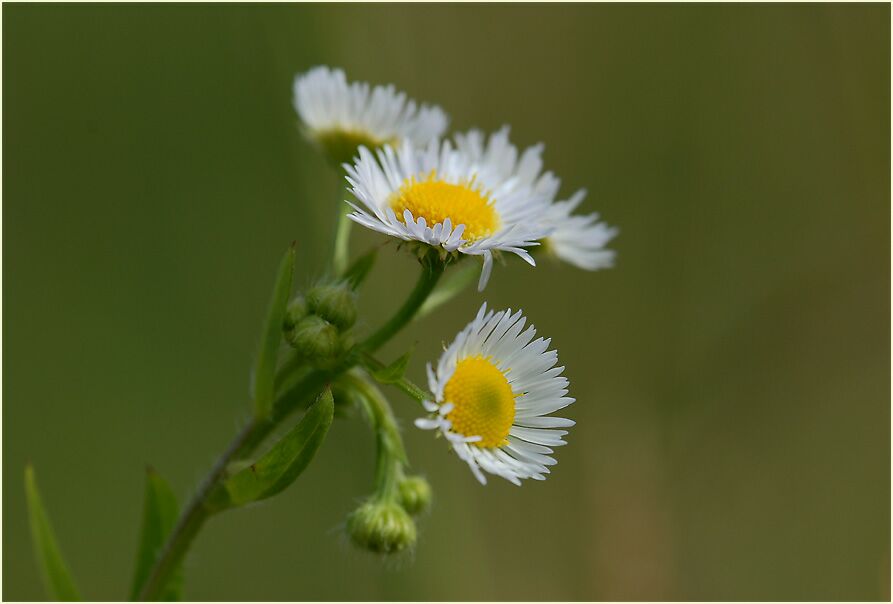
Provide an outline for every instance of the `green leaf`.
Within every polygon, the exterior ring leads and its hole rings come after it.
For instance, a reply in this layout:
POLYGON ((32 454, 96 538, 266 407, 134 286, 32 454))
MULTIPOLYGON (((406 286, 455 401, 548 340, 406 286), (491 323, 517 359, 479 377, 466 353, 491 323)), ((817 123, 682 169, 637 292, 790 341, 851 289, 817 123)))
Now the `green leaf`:
POLYGON ((275 390, 274 383, 278 352, 282 337, 283 324, 291 290, 295 259, 295 249, 293 244, 285 254, 279 265, 276 282, 268 311, 254 373, 254 396, 255 414, 259 419, 268 417, 272 409, 275 390))
MULTIPOLYGON (((177 521, 179 508, 175 495, 164 479, 152 468, 147 469, 142 528, 131 592, 131 600, 137 600, 160 552, 177 521)), ((178 568, 159 595, 159 599, 165 601, 175 601, 180 599, 182 584, 182 568, 178 568)))
POLYGON ((373 267, 377 257, 378 248, 376 247, 357 259, 343 274, 342 278, 349 282, 353 289, 357 289, 367 276, 373 267))
POLYGON ((446 275, 424 302, 415 316, 416 320, 424 317, 456 296, 471 284, 475 282, 481 270, 478 264, 471 262, 458 267, 446 275))
POLYGON ((294 481, 308 465, 324 440, 333 419, 334 403, 330 389, 326 388, 315 403, 309 408, 299 423, 279 441, 258 461, 229 478, 224 485, 228 495, 228 505, 237 506, 270 497, 282 491, 294 481))
POLYGON ((377 368, 370 370, 374 379, 380 383, 389 384, 394 384, 398 382, 404 377, 406 370, 412 351, 410 350, 405 353, 388 366, 377 368))
POLYGON ((45 511, 38 491, 32 466, 29 464, 25 469, 25 488, 32 538, 38 564, 41 570, 47 591, 52 598, 61 601, 79 601, 80 597, 69 570, 61 554, 53 531, 45 511))

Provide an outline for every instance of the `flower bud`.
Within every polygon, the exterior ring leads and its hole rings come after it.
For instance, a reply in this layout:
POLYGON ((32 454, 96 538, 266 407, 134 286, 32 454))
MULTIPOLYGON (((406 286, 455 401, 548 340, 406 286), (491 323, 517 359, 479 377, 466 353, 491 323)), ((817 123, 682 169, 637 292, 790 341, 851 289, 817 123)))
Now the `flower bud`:
POLYGON ((355 322, 357 316, 355 294, 345 282, 340 284, 318 285, 311 289, 307 295, 307 300, 310 310, 343 330, 351 327, 355 322))
POLYGON ((432 492, 429 483, 422 476, 411 476, 403 479, 399 484, 400 501, 405 510, 413 515, 418 515, 427 509, 430 505, 432 498, 432 492))
POLYGON ((356 546, 381 554, 391 554, 400 552, 413 546, 416 540, 416 528, 414 522, 406 510, 394 501, 372 499, 366 502, 348 516, 347 523, 347 529, 351 539, 356 546))
POLYGON ((323 318, 313 315, 308 315, 299 321, 293 330, 285 334, 295 349, 311 360, 325 361, 333 358, 339 353, 339 335, 337 329, 323 318))

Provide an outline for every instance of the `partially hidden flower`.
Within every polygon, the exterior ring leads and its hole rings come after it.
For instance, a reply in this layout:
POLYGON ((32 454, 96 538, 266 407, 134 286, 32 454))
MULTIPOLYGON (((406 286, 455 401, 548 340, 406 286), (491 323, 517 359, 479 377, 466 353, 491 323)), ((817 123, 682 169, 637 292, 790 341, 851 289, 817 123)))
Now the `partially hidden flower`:
POLYGON ((473 321, 462 330, 441 356, 436 366, 428 365, 428 383, 435 400, 423 403, 431 415, 416 420, 417 427, 439 431, 447 438, 456 454, 466 462, 477 479, 486 485, 485 472, 502 477, 517 485, 524 479, 544 480, 550 466, 558 463, 552 456, 554 447, 564 445, 565 428, 574 426, 573 420, 547 415, 574 403, 568 395, 568 380, 561 375, 565 367, 557 366, 557 352, 549 349, 550 339, 535 338, 536 330, 532 325, 525 329, 526 320, 520 311, 489 311, 484 303, 473 321))
POLYGON ((617 234, 619 230, 599 221, 598 213, 582 214, 574 213, 585 197, 586 191, 582 189, 574 193, 567 201, 556 201, 561 181, 550 172, 543 172, 542 144, 532 146, 519 156, 515 153, 509 138, 510 128, 505 126, 491 136, 486 145, 482 131, 476 130, 454 135, 458 148, 475 161, 492 163, 500 172, 502 179, 517 179, 520 185, 529 186, 548 198, 548 209, 541 214, 541 230, 549 233, 540 240, 543 251, 581 269, 594 270, 613 266, 615 252, 605 247, 617 234), (492 160, 497 156, 501 158, 497 163, 492 160))
POLYGON ((542 242, 544 251, 579 268, 591 271, 614 266, 615 251, 606 248, 607 244, 617 235, 619 229, 600 222, 598 213, 582 214, 575 214, 574 211, 584 199, 586 191, 581 189, 567 200, 553 203, 545 216, 545 225, 550 228, 550 233, 542 242))
POLYGON ((432 141, 422 149, 407 141, 395 148, 387 144, 375 154, 361 146, 359 157, 353 165, 345 165, 350 191, 357 200, 349 217, 363 226, 402 240, 417 242, 452 253, 483 257, 483 267, 478 290, 484 289, 491 273, 494 254, 499 252, 514 253, 534 267, 535 263, 528 250, 550 232, 544 221, 551 202, 549 184, 531 177, 527 167, 532 165, 523 158, 531 157, 531 150, 525 151, 515 174, 507 171, 505 166, 516 163, 519 151, 500 137, 494 136, 478 156, 447 141, 432 141))
POLYGON ((361 145, 373 148, 386 144, 396 144, 405 139, 420 146, 442 135, 448 125, 448 118, 440 107, 417 103, 391 85, 373 87, 364 82, 348 82, 343 70, 319 66, 297 76, 294 82, 294 106, 304 125, 307 136, 320 144, 330 158, 338 164, 349 161, 361 145))

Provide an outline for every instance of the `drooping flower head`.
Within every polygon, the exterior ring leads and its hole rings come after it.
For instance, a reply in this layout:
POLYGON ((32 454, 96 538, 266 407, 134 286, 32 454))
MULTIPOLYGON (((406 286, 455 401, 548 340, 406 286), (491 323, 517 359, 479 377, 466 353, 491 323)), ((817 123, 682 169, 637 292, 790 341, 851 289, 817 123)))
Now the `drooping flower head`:
POLYGON ((387 144, 375 154, 362 147, 355 165, 345 167, 351 191, 358 201, 350 218, 366 227, 406 241, 415 241, 442 249, 446 252, 482 256, 484 263, 478 289, 483 289, 491 272, 494 253, 501 251, 515 254, 535 267, 535 262, 526 248, 533 246, 550 232, 543 221, 550 206, 549 187, 530 176, 533 165, 526 159, 536 154, 527 149, 518 163, 518 151, 499 135, 494 135, 479 154, 472 154, 448 141, 432 141, 422 149, 406 141, 396 149, 387 144), (509 173, 504 166, 517 163, 519 168, 509 173))
POLYGON ((526 321, 521 312, 487 310, 485 302, 473 321, 462 330, 442 355, 436 366, 428 365, 428 382, 435 399, 424 403, 431 415, 415 421, 419 428, 438 430, 449 440, 458 456, 465 461, 482 484, 486 483, 484 472, 500 476, 519 486, 522 479, 530 478, 542 480, 556 462, 551 455, 554 447, 566 444, 562 438, 568 431, 559 429, 575 425, 572 420, 547 415, 573 403, 574 399, 567 396, 568 379, 561 377, 564 367, 557 367, 557 352, 549 349, 550 339, 535 338, 536 330, 532 325, 524 329, 526 321))
POLYGON ((504 179, 516 179, 519 183, 530 187, 548 198, 549 209, 541 214, 542 222, 539 229, 549 233, 539 241, 543 244, 543 250, 579 268, 593 270, 612 266, 615 252, 604 248, 619 230, 599 221, 598 214, 573 214, 587 193, 581 189, 566 201, 555 201, 560 187, 560 180, 550 172, 543 172, 542 144, 529 147, 521 157, 511 152, 514 148, 509 139, 509 127, 505 126, 491 137, 489 145, 485 145, 483 133, 477 130, 455 135, 457 147, 477 162, 491 161, 504 179), (499 161, 493 161, 493 157, 500 157, 499 161))
POLYGON ((423 145, 443 134, 449 119, 439 106, 419 105, 404 93, 397 91, 393 85, 371 87, 365 82, 348 82, 342 70, 319 66, 295 77, 293 104, 305 126, 308 136, 320 144, 331 158, 338 163, 350 161, 354 156, 358 147, 362 145, 373 148, 386 144, 396 144, 406 139, 417 145, 423 145))

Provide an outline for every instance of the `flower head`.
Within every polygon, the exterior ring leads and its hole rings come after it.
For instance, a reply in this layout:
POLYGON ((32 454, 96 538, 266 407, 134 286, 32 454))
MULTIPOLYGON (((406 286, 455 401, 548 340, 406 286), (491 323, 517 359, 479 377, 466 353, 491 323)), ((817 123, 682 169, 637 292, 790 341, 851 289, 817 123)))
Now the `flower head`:
POLYGON ((487 483, 483 471, 500 476, 518 485, 522 479, 530 478, 542 480, 556 462, 551 456, 554 447, 566 444, 562 438, 568 431, 557 429, 573 426, 573 420, 546 415, 574 403, 567 395, 568 379, 561 377, 564 367, 557 367, 557 352, 549 349, 550 339, 534 338, 537 332, 532 325, 524 329, 526 321, 521 312, 487 310, 485 302, 473 321, 463 329, 442 355, 436 367, 428 366, 428 382, 435 399, 424 404, 431 415, 415 421, 419 428, 438 430, 445 435, 460 458, 464 460, 481 483, 487 483))
MULTIPOLYGON (((526 248, 538 245, 537 241, 549 233, 543 222, 550 200, 548 187, 542 182, 530 178, 524 159, 517 173, 508 173, 504 167, 517 159, 517 150, 497 134, 492 137, 480 154, 471 153, 446 141, 432 141, 423 149, 406 141, 396 149, 387 144, 375 154, 360 147, 359 158, 353 166, 345 166, 351 191, 358 201, 350 218, 366 227, 406 241, 414 241, 441 249, 446 252, 482 256, 484 263, 478 289, 483 289, 491 272, 494 252, 514 253, 532 265, 536 265, 526 248)), ((529 149, 521 158, 531 157, 529 149)))
POLYGON ((294 107, 304 123, 309 137, 318 142, 332 159, 339 163, 349 161, 361 145, 373 148, 389 143, 394 144, 405 139, 421 146, 445 132, 448 122, 446 114, 438 106, 418 105, 402 92, 398 92, 393 85, 372 87, 364 82, 348 82, 342 70, 319 66, 297 76, 294 82, 294 107))

